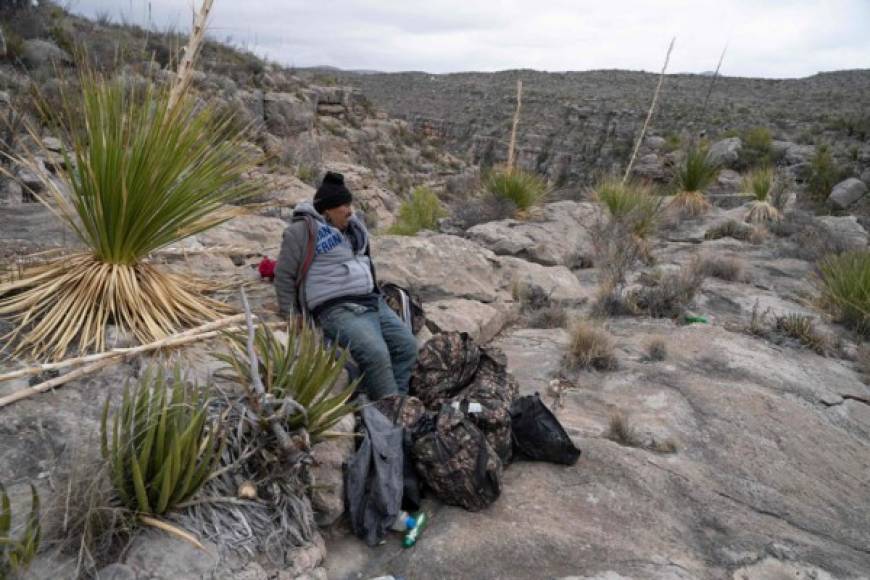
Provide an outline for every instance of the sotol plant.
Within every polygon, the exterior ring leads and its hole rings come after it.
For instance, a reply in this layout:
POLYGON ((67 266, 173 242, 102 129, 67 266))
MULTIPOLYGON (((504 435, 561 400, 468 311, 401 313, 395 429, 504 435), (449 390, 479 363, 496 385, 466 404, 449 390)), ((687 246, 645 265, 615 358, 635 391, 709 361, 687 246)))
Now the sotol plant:
POLYGON ((772 168, 767 167, 755 169, 743 177, 743 189, 753 194, 755 198, 751 205, 746 221, 752 224, 768 224, 782 219, 782 213, 770 201, 777 186, 777 176, 772 168))
MULTIPOLYGON (((324 347, 321 335, 316 330, 306 327, 298 329, 291 325, 284 341, 267 326, 258 326, 255 336, 255 350, 259 363, 260 378, 267 393, 279 400, 291 398, 305 409, 305 414, 297 412, 288 415, 287 426, 292 430, 304 428, 315 441, 323 436, 343 417, 355 409, 348 401, 358 382, 353 382, 342 390, 335 392, 334 387, 348 358, 347 350, 339 354, 338 347, 324 347)), ((219 359, 228 364, 234 380, 245 385, 252 385, 250 362, 246 347, 247 336, 239 334, 230 336, 231 353, 216 355, 219 359)))
POLYGON ((654 232, 660 213, 662 202, 662 198, 656 195, 649 186, 640 183, 630 182, 625 182, 613 176, 605 178, 598 182, 593 191, 595 198, 606 207, 612 219, 626 224, 633 235, 640 240, 645 240, 654 232))
POLYGON ((549 193, 549 188, 545 180, 537 175, 517 169, 511 170, 493 170, 486 179, 484 185, 487 192, 498 198, 510 201, 521 211, 526 211, 543 201, 549 193))
POLYGON ((39 548, 41 533, 41 528, 39 518, 40 505, 39 498, 35 488, 31 485, 31 510, 21 537, 17 539, 12 537, 12 512, 9 498, 4 486, 0 483, 0 578, 13 578, 26 570, 39 548))
POLYGON ((259 185, 240 177, 255 164, 240 145, 240 136, 231 118, 218 116, 210 106, 201 106, 188 89, 196 47, 191 41, 175 84, 169 89, 147 81, 142 88, 128 86, 123 79, 107 80, 92 72, 82 73, 80 96, 64 95, 61 111, 55 111, 67 149, 59 184, 41 172, 36 154, 18 160, 41 177, 48 194, 42 201, 76 234, 85 249, 24 272, 19 280, 0 285, 0 316, 10 317, 16 328, 4 339, 17 342, 16 351, 61 358, 74 341, 80 350, 104 348, 106 323, 112 322, 144 342, 160 339, 184 326, 211 320, 226 306, 202 296, 204 285, 187 277, 172 275, 146 259, 152 252, 232 218, 225 205, 258 192, 259 185))
POLYGON ((121 406, 114 415, 110 427, 108 421, 110 398, 105 401, 101 425, 101 453, 110 466, 110 478, 121 502, 131 510, 142 515, 162 515, 192 497, 209 477, 219 456, 220 437, 217 426, 207 422, 207 397, 203 392, 184 383, 177 366, 172 373, 159 369, 149 368, 133 390, 125 387, 121 406))
POLYGON ((865 335, 870 333, 870 251, 862 250, 846 252, 835 256, 830 256, 820 262, 819 266, 822 300, 843 323, 865 335))
POLYGON ((713 183, 718 174, 718 168, 709 159, 707 150, 701 147, 693 147, 687 151, 685 158, 676 171, 674 181, 678 191, 671 203, 682 215, 694 217, 703 214, 711 205, 704 195, 703 190, 713 183))

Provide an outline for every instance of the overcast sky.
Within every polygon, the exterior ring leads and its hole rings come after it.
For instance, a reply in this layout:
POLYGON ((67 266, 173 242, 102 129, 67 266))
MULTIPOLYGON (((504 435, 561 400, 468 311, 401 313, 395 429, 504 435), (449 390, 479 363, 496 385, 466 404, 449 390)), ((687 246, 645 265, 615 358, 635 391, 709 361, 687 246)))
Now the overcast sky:
MULTIPOLYGON (((729 44, 721 74, 734 76, 801 77, 828 70, 870 68, 870 0, 424 0, 216 0, 210 29, 213 37, 246 47, 281 64, 300 66, 328 65, 348 69, 370 69, 386 71, 421 70, 430 72, 487 71, 521 68, 555 71, 612 68, 654 71, 660 70, 670 37, 677 36, 669 72, 700 72, 714 70, 721 51, 729 44)), ((148 23, 148 0, 72 0, 72 10, 92 17, 100 13, 144 25, 148 23)), ((153 25, 158 28, 190 29, 192 0, 150 0, 153 25)))

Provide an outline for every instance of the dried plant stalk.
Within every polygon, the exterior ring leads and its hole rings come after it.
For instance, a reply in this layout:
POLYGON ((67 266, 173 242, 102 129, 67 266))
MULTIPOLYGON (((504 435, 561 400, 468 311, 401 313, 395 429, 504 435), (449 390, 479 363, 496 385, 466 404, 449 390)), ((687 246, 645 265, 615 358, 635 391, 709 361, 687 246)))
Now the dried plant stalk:
POLYGON ((515 163, 515 153, 517 129, 520 117, 522 98, 522 81, 520 78, 517 82, 517 103, 513 118, 511 134, 509 144, 507 166, 507 172, 509 173, 513 171, 515 163))

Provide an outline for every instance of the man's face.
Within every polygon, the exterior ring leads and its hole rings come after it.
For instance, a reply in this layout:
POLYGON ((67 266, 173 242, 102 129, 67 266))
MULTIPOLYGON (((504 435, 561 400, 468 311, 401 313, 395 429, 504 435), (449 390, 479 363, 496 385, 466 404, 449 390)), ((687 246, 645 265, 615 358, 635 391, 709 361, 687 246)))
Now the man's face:
POLYGON ((349 221, 353 214, 353 210, 351 204, 349 203, 335 208, 324 210, 323 214, 327 221, 329 223, 343 232, 347 227, 349 221))

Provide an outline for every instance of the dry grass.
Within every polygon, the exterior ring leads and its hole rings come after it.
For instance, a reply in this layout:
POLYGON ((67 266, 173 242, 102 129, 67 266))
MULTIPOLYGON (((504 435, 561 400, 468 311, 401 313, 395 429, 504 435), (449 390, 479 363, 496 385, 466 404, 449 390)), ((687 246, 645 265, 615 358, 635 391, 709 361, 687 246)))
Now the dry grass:
POLYGON ((705 239, 714 240, 730 237, 742 241, 748 241, 752 232, 752 227, 732 219, 717 225, 709 229, 705 233, 705 239))
POLYGON ((562 328, 566 327, 568 319, 566 310, 561 305, 553 304, 531 312, 527 316, 526 323, 529 328, 562 328))
POLYGON ((776 317, 775 322, 775 329, 786 336, 797 340, 804 346, 821 355, 825 355, 832 350, 832 342, 829 337, 819 332, 815 325, 815 321, 813 317, 795 313, 785 315, 776 317))
POLYGON ((679 215, 683 217, 698 217, 706 213, 710 209, 711 205, 703 193, 696 191, 682 191, 675 195, 668 207, 673 209, 679 215))
POLYGON ((568 368, 575 369, 612 370, 617 367, 617 360, 615 356, 615 342, 612 336, 602 327, 587 321, 580 321, 574 325, 571 331, 571 339, 565 358, 565 363, 568 368))
POLYGON ((718 278, 726 281, 746 283, 750 278, 746 270, 746 264, 744 260, 734 257, 705 256, 701 262, 700 267, 706 276, 718 278))
POLYGON ((653 337, 646 342, 645 349, 645 360, 649 362, 659 362, 664 361, 667 357, 667 343, 664 337, 653 337))
POLYGON ((640 435, 631 423, 630 418, 620 410, 610 415, 608 430, 605 434, 606 438, 617 443, 622 446, 638 448, 659 453, 667 454, 676 453, 678 449, 676 442, 670 438, 662 440, 651 438, 647 441, 640 435))
POLYGON ((514 299, 520 306, 520 310, 524 318, 526 328, 564 328, 567 323, 567 313, 562 305, 552 300, 550 294, 545 292, 542 287, 517 280, 512 287, 512 294, 514 299))
POLYGON ((862 375, 865 383, 870 383, 870 345, 863 343, 858 346, 856 357, 856 366, 858 370, 862 375))

